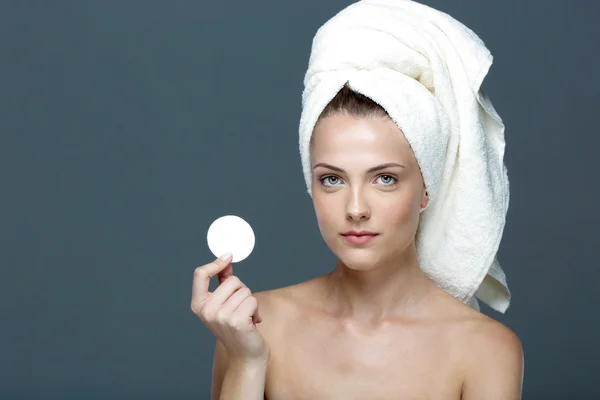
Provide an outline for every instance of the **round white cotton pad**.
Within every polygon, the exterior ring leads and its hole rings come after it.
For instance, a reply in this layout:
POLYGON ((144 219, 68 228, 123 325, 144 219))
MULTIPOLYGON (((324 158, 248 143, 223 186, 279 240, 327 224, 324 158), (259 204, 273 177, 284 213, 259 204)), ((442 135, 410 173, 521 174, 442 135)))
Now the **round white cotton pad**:
POLYGON ((255 243, 255 238, 254 233, 250 225, 243 219, 239 217, 231 215, 227 215, 216 219, 210 226, 207 233, 207 240, 209 248, 214 255, 218 257, 227 252, 231 252, 233 256, 232 262, 238 262, 243 260, 251 254, 255 243))

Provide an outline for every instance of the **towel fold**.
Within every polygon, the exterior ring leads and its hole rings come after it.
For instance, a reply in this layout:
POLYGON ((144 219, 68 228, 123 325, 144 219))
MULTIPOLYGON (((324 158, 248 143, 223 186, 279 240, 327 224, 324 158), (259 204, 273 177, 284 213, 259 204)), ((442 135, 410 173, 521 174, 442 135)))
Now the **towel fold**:
POLYGON ((475 33, 447 14, 410 0, 363 0, 349 6, 327 21, 317 32, 313 40, 308 69, 305 76, 299 132, 300 155, 308 193, 312 196, 309 144, 315 123, 325 107, 345 84, 381 105, 405 135, 420 167, 429 197, 429 204, 422 214, 416 237, 417 256, 422 270, 441 288, 475 309, 479 309, 476 297, 498 312, 504 313, 510 304, 511 295, 497 255, 505 223, 509 200, 509 181, 503 160, 505 147, 504 124, 480 86, 492 63, 492 55, 475 33))

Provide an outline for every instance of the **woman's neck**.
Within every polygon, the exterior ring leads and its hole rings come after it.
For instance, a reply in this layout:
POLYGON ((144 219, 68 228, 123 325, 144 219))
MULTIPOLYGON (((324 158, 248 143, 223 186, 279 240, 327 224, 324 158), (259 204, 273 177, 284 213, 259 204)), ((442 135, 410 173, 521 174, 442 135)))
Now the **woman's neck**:
POLYGON ((324 280, 327 309, 335 315, 348 322, 374 327, 379 326, 393 319, 416 317, 427 296, 435 284, 427 278, 420 268, 414 250, 402 257, 374 266, 368 270, 358 270, 349 268, 339 261, 334 270, 326 275, 324 280))

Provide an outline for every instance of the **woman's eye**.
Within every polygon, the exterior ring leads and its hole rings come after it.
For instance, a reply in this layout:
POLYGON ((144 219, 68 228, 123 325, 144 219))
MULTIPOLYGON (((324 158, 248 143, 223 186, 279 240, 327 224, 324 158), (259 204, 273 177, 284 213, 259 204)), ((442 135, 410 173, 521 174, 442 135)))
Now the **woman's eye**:
MULTIPOLYGON (((325 176, 320 179, 321 184, 325 186, 334 186, 338 184, 340 180, 338 177, 334 176, 325 176)), ((393 185, 397 182, 396 178, 390 175, 380 175, 378 178, 384 186, 389 186, 393 185)))
POLYGON ((326 185, 324 186, 330 186, 335 185, 339 178, 334 176, 327 176, 320 179, 320 181, 326 185), (327 184, 327 180, 329 180, 329 184, 327 184), (332 181, 333 179, 333 183, 332 181))
POLYGON ((378 177, 378 178, 382 179, 382 183, 385 185, 389 185, 388 186, 393 184, 396 183, 396 178, 393 177, 389 175, 382 175, 378 177))

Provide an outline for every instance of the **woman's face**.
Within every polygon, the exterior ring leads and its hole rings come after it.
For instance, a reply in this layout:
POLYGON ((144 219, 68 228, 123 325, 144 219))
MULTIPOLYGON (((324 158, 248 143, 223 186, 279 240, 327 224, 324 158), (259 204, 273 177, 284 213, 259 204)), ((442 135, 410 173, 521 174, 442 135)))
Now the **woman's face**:
POLYGON ((418 224, 420 210, 427 200, 421 174, 412 150, 398 127, 391 119, 382 117, 360 118, 340 113, 324 118, 315 126, 311 151, 312 183, 312 198, 320 231, 327 245, 340 260, 350 269, 365 270, 387 260, 394 259, 411 250, 418 224), (350 230, 372 232, 378 234, 364 244, 350 243, 342 234, 350 230))

